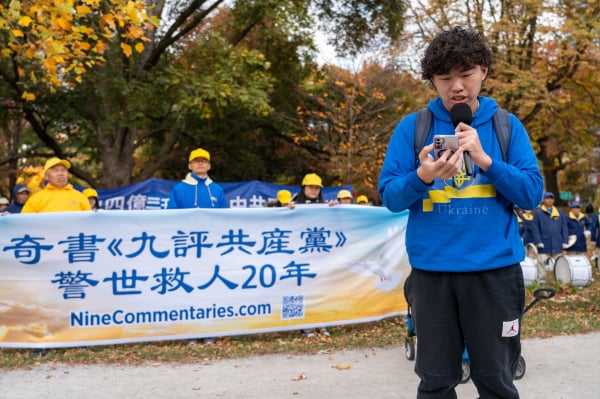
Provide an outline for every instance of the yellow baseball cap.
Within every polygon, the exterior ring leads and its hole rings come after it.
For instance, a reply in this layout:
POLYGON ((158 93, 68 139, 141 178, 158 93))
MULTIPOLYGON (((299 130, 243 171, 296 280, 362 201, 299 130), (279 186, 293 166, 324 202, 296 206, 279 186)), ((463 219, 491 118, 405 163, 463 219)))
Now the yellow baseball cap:
POLYGON ((337 199, 352 199, 352 195, 349 190, 348 190, 342 189, 344 190, 340 190, 337 195, 337 199))
POLYGON ((287 190, 279 190, 277 193, 277 200, 283 205, 287 205, 290 201, 292 197, 291 192, 287 190))
POLYGON ((88 198, 93 197, 98 198, 98 194, 96 190, 91 188, 87 188, 82 191, 82 193, 88 198))
POLYGON ((71 165, 69 161, 61 159, 57 157, 54 157, 47 160, 44 166, 44 172, 45 172, 51 168, 58 165, 63 165, 66 169, 70 169, 71 165))
POLYGON ((209 161, 210 161, 210 156, 209 152, 202 148, 198 148, 190 152, 189 158, 189 162, 197 158, 203 158, 209 161))
POLYGON ((313 173, 310 173, 305 175, 302 182, 302 186, 312 185, 322 187, 322 180, 317 174, 313 173))
POLYGON ((367 196, 363 195, 361 195, 357 197, 357 203, 368 203, 368 199, 367 196))

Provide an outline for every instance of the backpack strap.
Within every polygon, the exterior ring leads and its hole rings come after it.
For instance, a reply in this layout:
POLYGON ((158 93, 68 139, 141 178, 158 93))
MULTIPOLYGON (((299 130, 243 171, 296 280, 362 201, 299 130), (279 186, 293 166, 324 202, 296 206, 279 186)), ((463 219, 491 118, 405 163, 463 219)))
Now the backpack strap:
POLYGON ((414 142, 415 164, 415 168, 419 167, 418 166, 419 160, 419 154, 425 145, 429 134, 432 122, 433 116, 432 112, 427 108, 423 108, 418 111, 416 123, 415 127, 414 142))
POLYGON ((494 115, 492 120, 495 132, 501 149, 503 161, 507 163, 508 157, 508 150, 510 142, 511 136, 511 128, 509 116, 508 112, 504 109, 498 108, 494 115))

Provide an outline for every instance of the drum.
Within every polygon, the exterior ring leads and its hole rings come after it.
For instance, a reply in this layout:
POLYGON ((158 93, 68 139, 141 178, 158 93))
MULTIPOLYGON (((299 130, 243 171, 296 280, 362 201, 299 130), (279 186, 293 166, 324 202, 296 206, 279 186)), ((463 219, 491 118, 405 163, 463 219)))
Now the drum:
POLYGON ((555 280, 565 283, 569 283, 577 287, 583 287, 587 286, 591 283, 592 273, 591 264, 585 255, 561 255, 556 258, 554 272, 555 280))
POLYGON ((522 270, 523 278, 525 287, 529 286, 535 282, 537 277, 537 261, 527 255, 524 260, 520 263, 522 270))
POLYGON ((526 254, 526 256, 537 260, 538 252, 536 245, 532 243, 530 243, 525 246, 526 254))

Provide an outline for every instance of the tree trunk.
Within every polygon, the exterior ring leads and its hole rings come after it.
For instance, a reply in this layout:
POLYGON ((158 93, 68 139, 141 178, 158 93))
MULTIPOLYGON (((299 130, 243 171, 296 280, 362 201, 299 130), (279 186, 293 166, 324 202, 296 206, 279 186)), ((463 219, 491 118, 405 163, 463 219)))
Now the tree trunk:
POLYGON ((99 144, 98 150, 102 161, 101 174, 99 177, 99 188, 116 188, 129 185, 133 182, 131 178, 134 165, 134 146, 135 128, 116 128, 112 133, 98 132, 99 144))

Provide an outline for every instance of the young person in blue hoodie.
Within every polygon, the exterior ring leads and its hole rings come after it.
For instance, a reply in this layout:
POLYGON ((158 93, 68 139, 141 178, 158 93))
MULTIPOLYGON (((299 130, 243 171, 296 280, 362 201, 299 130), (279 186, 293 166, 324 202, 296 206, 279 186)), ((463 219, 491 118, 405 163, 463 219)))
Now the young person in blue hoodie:
POLYGON ((416 398, 456 398, 455 386, 462 380, 461 357, 466 344, 469 353, 472 379, 481 398, 518 399, 519 395, 513 381, 520 354, 520 323, 525 300, 523 275, 519 264, 526 256, 513 206, 534 210, 542 199, 543 181, 526 129, 514 115, 510 115, 511 136, 506 163, 491 120, 499 106, 494 99, 479 95, 483 82, 490 73, 493 57, 481 34, 473 30, 457 27, 438 34, 429 45, 421 61, 422 77, 433 85, 439 95, 427 105, 434 115, 427 143, 415 159, 414 139, 417 113, 411 114, 401 120, 391 138, 379 180, 380 197, 387 208, 394 212, 409 211, 406 239, 406 248, 412 269, 405 287, 418 337, 418 347, 415 370, 420 379, 416 398), (433 135, 456 135, 459 146, 455 152, 446 151, 435 161, 433 151, 433 135), (454 127, 449 112, 456 103, 466 103, 474 116, 470 125, 463 122, 454 127), (466 175, 462 155, 468 151, 473 164, 473 175, 466 175))

